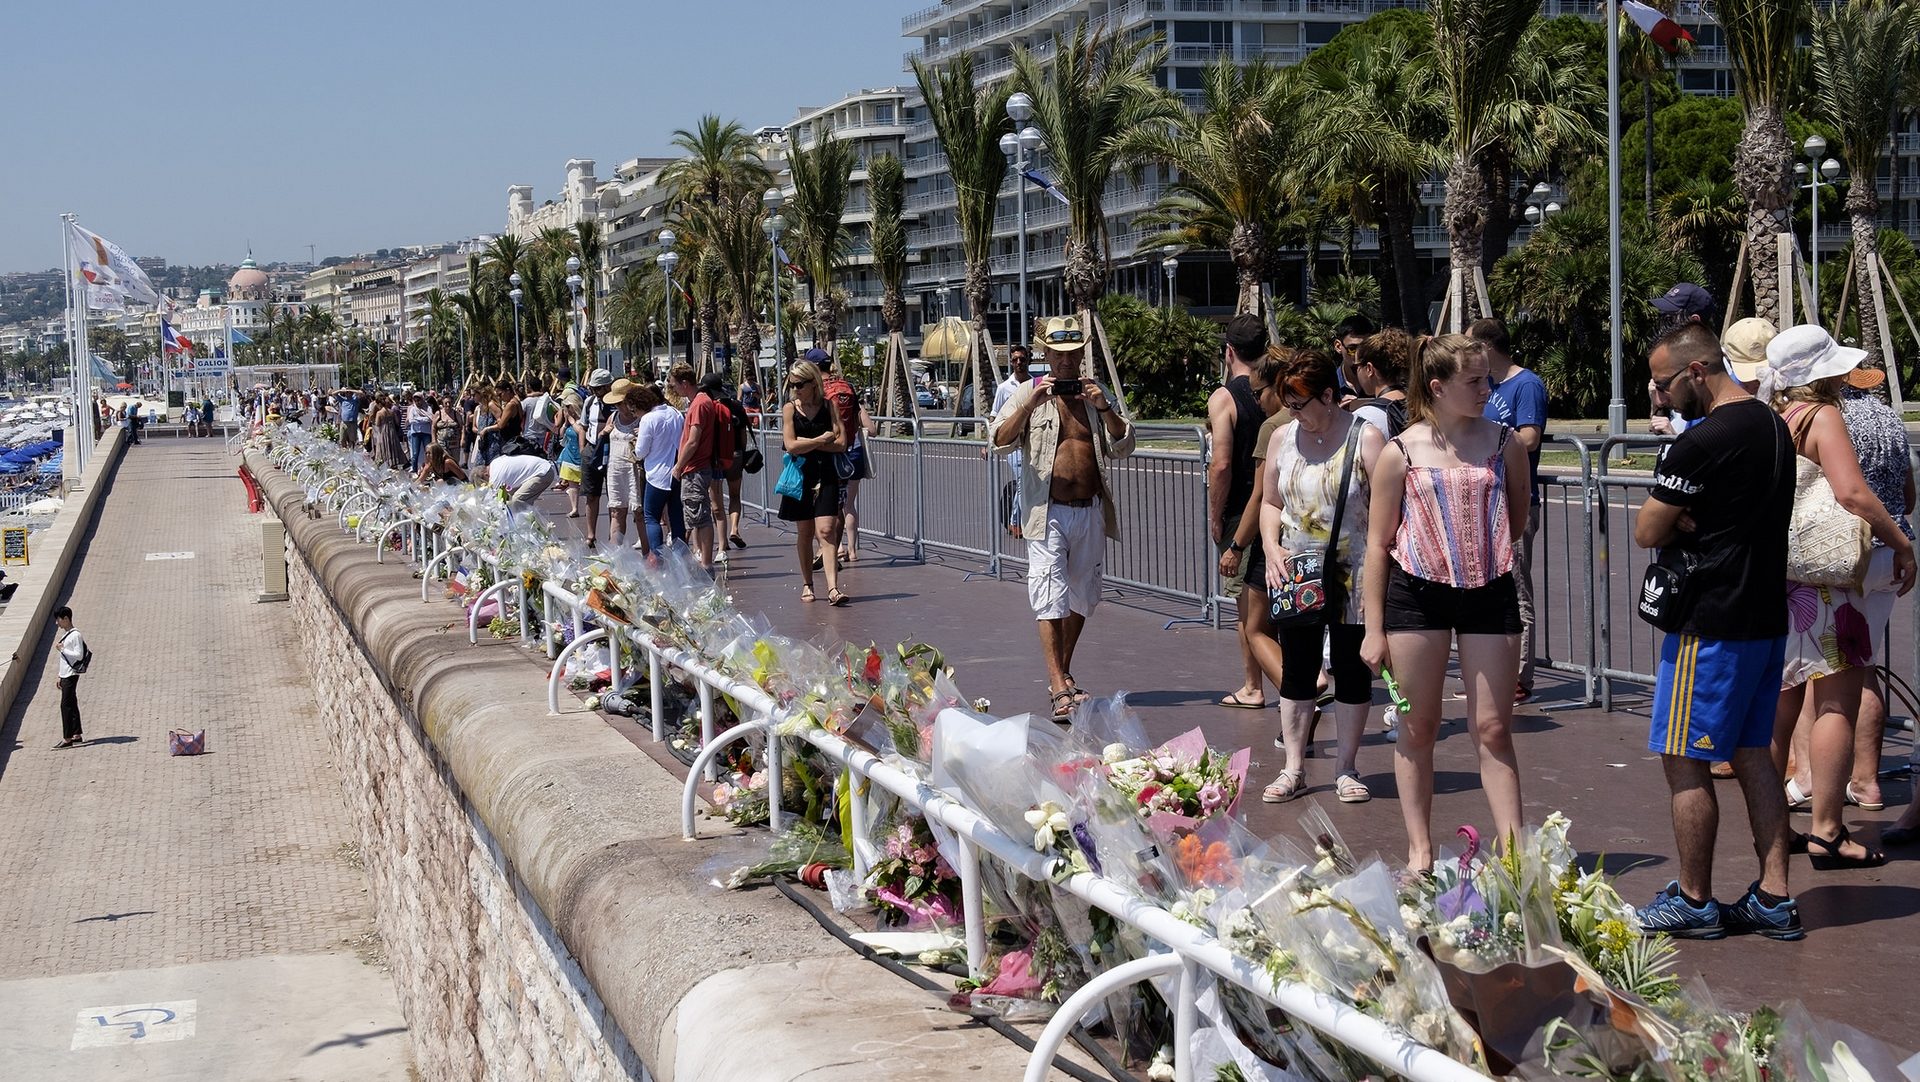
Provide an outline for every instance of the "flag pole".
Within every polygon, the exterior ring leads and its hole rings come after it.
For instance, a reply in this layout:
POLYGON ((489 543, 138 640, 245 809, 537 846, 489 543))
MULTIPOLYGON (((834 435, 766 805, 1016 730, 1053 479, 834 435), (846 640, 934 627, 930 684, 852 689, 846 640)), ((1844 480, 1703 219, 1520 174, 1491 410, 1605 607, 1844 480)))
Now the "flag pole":
POLYGON ((1611 394, 1608 413, 1610 435, 1619 435, 1625 432, 1626 412, 1624 397, 1621 281, 1622 267, 1621 238, 1621 185, 1619 93, 1619 0, 1607 0, 1606 10, 1608 179, 1609 323, 1611 394))

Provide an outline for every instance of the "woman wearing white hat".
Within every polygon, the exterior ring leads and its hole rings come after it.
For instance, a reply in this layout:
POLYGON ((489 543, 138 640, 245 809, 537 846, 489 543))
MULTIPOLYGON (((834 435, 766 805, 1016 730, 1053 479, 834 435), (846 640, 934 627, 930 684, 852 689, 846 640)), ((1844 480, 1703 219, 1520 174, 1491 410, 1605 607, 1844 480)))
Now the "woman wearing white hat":
MULTIPOLYGON (((1782 412, 1799 455, 1818 467, 1841 508, 1869 524, 1876 548, 1866 581, 1860 588, 1788 582, 1789 637, 1774 737, 1774 762, 1784 773, 1786 752, 1810 682, 1815 713, 1806 761, 1811 770, 1813 819, 1805 844, 1815 869, 1878 866, 1885 856, 1852 840, 1841 815, 1854 752, 1854 734, 1865 676, 1881 652, 1894 591, 1903 594, 1913 586, 1915 570, 1914 544, 1861 472, 1860 456, 1839 406, 1840 389, 1866 352, 1838 345, 1820 326, 1802 325, 1782 332, 1767 345, 1768 367, 1760 373, 1760 392, 1782 412)), ((1789 783, 1789 801, 1799 795, 1789 783)))

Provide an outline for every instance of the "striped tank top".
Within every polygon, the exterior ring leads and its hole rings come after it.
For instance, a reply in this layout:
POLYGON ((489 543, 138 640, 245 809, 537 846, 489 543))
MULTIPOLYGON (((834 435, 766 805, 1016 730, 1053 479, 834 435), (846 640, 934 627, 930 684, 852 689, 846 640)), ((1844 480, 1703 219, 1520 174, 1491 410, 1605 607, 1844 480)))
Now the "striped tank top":
POLYGON ((1398 566, 1411 576, 1464 589, 1479 588, 1512 570, 1513 555, 1503 453, 1512 430, 1504 427, 1497 448, 1489 458, 1478 464, 1456 467, 1423 467, 1411 465, 1411 456, 1398 436, 1392 441, 1408 459, 1400 522, 1391 553, 1398 566))

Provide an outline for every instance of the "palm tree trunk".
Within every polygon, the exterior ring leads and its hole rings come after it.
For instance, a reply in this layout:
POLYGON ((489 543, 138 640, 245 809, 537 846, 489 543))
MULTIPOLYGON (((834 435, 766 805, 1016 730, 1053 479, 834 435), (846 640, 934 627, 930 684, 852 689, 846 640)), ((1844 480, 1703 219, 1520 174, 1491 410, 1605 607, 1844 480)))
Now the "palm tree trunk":
POLYGON ((1260 269, 1265 264, 1265 238, 1257 225, 1242 222, 1236 224, 1229 239, 1229 253, 1235 265, 1238 290, 1235 314, 1261 314, 1262 304, 1260 269))
POLYGON ((1790 229, 1789 210, 1792 192, 1791 166, 1793 150, 1780 113, 1763 104, 1750 111, 1734 157, 1734 181, 1747 205, 1746 220, 1751 280, 1755 296, 1754 315, 1778 323, 1783 299, 1779 296, 1776 236, 1790 229))
POLYGON ((1497 146, 1482 156, 1480 169, 1488 194, 1488 214, 1483 239, 1481 265, 1484 272, 1490 275, 1495 263, 1507 253, 1512 235, 1517 226, 1511 201, 1512 171, 1511 156, 1497 146))
POLYGON ((1382 210, 1389 260, 1392 266, 1403 326, 1413 334, 1427 331, 1427 291, 1419 255, 1415 242, 1413 223, 1417 210, 1411 181, 1403 177, 1391 177, 1385 187, 1382 210))
POLYGON ((740 321, 736 339, 740 347, 737 366, 732 374, 736 387, 746 372, 756 370, 758 365, 758 357, 761 347, 760 329, 756 320, 747 314, 740 321))
POLYGON ((1489 215, 1490 196, 1482 173, 1465 154, 1456 154, 1449 167, 1446 179, 1447 189, 1443 213, 1450 240, 1450 270, 1460 277, 1462 302, 1459 312, 1449 315, 1461 327, 1483 315, 1475 285, 1475 272, 1481 265, 1483 238, 1489 215))
POLYGON ((701 301, 699 307, 700 356, 695 366, 697 374, 704 376, 712 367, 714 352, 713 347, 717 337, 718 303, 711 291, 701 301))
POLYGON ((1854 247, 1855 289, 1858 294, 1859 343, 1868 353, 1867 363, 1885 367, 1886 357, 1880 336, 1879 313, 1872 287, 1878 269, 1877 218, 1879 203, 1875 182, 1869 177, 1850 185, 1846 202, 1854 247))
POLYGON ((1065 262, 1063 270, 1063 284, 1076 309, 1094 310, 1104 292, 1105 278, 1103 262, 1096 247, 1069 236, 1065 243, 1065 262))

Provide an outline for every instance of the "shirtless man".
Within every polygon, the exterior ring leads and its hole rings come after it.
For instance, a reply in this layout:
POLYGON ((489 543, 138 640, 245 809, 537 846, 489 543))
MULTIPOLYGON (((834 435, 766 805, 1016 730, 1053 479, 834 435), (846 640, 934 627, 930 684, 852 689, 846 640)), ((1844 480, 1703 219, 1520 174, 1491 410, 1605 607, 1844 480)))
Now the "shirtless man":
POLYGON ((1022 455, 1020 494, 1022 532, 1028 547, 1028 585, 1048 672, 1053 719, 1068 721, 1074 706, 1090 696, 1078 688, 1070 671, 1073 654, 1086 619, 1100 600, 1105 541, 1118 535, 1118 520, 1105 462, 1130 456, 1135 445, 1133 424, 1114 407, 1103 388, 1081 375, 1085 337, 1076 317, 1048 318, 1040 339, 1051 367, 1049 375, 1019 388, 989 423, 989 440, 996 453, 1022 455))

